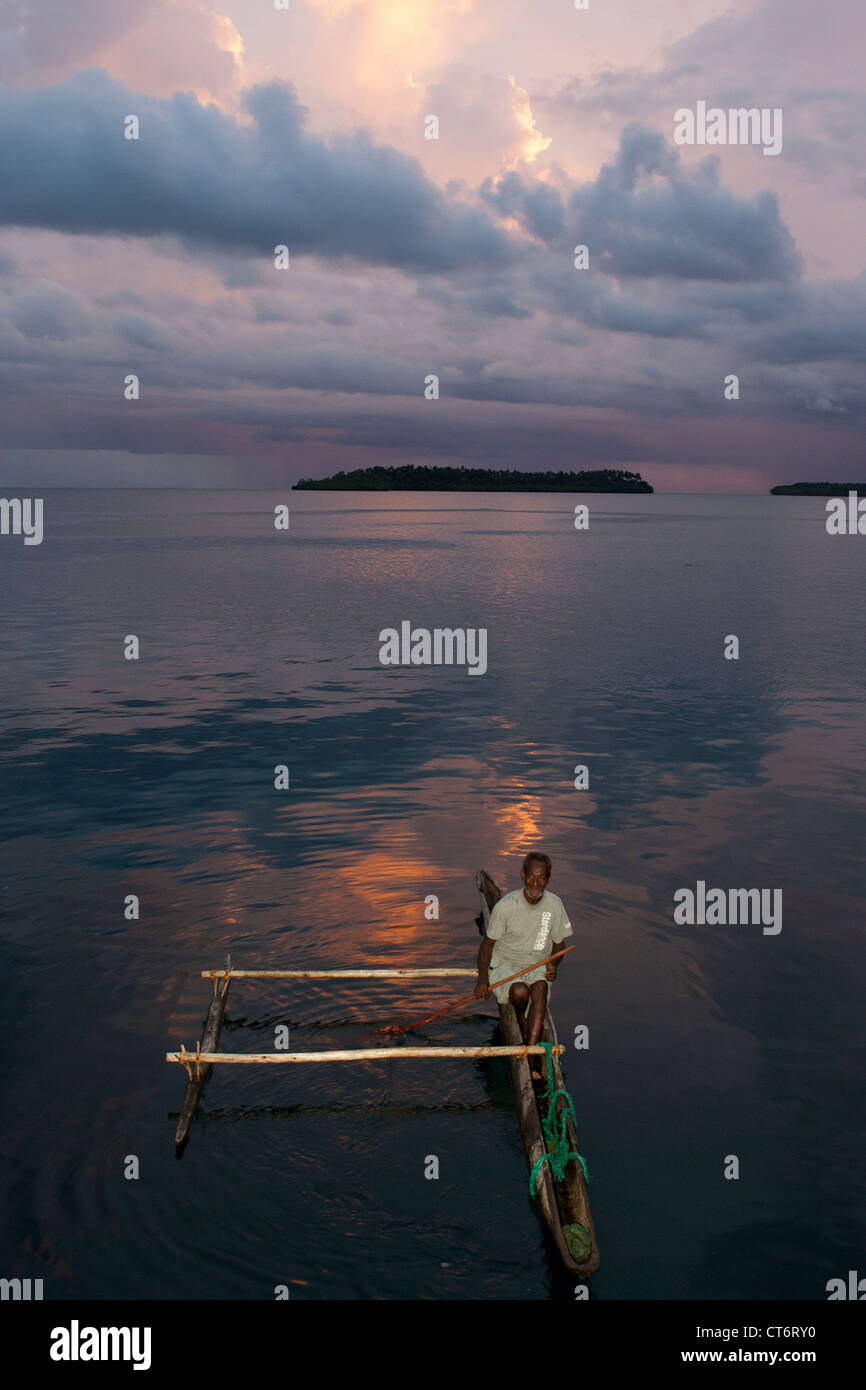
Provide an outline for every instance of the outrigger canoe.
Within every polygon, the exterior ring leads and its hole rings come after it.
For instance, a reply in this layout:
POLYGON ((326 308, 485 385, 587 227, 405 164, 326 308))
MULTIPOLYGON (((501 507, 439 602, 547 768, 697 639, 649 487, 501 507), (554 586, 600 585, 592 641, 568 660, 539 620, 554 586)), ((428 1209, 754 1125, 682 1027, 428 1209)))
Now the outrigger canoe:
MULTIPOLYGON (((549 1162, 542 1165, 536 1180, 536 1194, 540 1211, 565 1268, 582 1277, 588 1277, 598 1269, 600 1260, 588 1195, 582 1166, 576 1158, 568 1163, 562 1182, 554 1182, 549 1162), (578 1261, 571 1254, 563 1228, 577 1224, 588 1230, 591 1243, 590 1254, 578 1261)), ((535 1088, 526 1056, 514 1056, 509 1058, 517 1114, 530 1174, 543 1154, 547 1151, 535 1088)), ((475 876, 482 903, 482 931, 486 932, 492 909, 503 893, 486 870, 482 870, 475 876)), ((513 1005, 499 1002, 501 1028, 506 1045, 519 1045, 524 1042, 513 1005)), ((556 1046, 558 1041, 552 1016, 548 1007, 541 1040, 556 1046)), ((566 1133, 571 1151, 578 1152, 577 1136, 570 1115, 566 1119, 566 1133)), ((559 1056, 555 1051, 552 1055, 556 1090, 564 1087, 559 1056)), ((545 1069, 542 1057, 542 1075, 545 1069)))
MULTIPOLYGON (((220 1053, 217 1049, 232 980, 302 980, 309 979, 475 977, 475 968, 361 968, 330 970, 237 970, 227 955, 224 970, 202 970, 201 977, 211 981, 213 993, 201 1040, 193 1053, 184 1048, 164 1054, 166 1061, 183 1064, 189 1078, 175 1137, 178 1154, 183 1151, 213 1065, 297 1064, 450 1058, 477 1059, 509 1059, 518 1118, 530 1172, 547 1151, 539 1105, 530 1073, 526 1048, 513 1006, 499 1003, 503 1046, 378 1046, 371 1048, 317 1052, 220 1053)), ((541 1212, 565 1268, 585 1279, 599 1267, 599 1255, 581 1161, 574 1157, 568 1161, 562 1181, 555 1181, 548 1161, 542 1164, 536 1177, 535 1192, 541 1212), (567 1236, 575 1249, 582 1244, 579 1258, 571 1252, 567 1236)), ((502 892, 483 869, 475 878, 482 896, 483 931, 502 892)), ((548 1008, 541 1040, 558 1048, 557 1034, 548 1008)), ((577 1135, 570 1115, 566 1115, 567 1152, 578 1154, 577 1135)), ((556 1090, 564 1087, 558 1052, 551 1053, 556 1090)), ((534 1062, 544 1069, 547 1055, 540 1048, 532 1050, 534 1062)), ((561 1097, 556 1104, 561 1111, 566 1105, 561 1097)), ((542 1100, 545 1115, 549 1106, 542 1100)))

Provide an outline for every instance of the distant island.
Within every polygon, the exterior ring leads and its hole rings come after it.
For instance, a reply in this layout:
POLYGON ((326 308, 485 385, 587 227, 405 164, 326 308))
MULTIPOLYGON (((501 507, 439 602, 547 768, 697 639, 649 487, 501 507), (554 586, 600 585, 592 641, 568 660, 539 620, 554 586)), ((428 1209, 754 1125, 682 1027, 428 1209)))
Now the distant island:
POLYGON ((493 491, 595 493, 653 493, 654 489, 637 473, 614 469, 574 472, 535 472, 442 466, 405 466, 371 467, 338 473, 327 479, 300 479, 293 487, 298 490, 455 491, 493 491))
POLYGON ((770 493, 774 495, 822 496, 842 497, 853 491, 860 496, 866 496, 866 483, 859 483, 800 482, 788 485, 779 485, 770 489, 770 493))

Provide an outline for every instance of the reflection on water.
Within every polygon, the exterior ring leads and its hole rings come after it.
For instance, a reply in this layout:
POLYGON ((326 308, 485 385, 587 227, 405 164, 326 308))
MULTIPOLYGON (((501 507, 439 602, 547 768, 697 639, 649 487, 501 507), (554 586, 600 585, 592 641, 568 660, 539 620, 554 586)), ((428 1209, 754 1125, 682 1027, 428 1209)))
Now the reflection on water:
MULTIPOLYGON (((860 551, 827 543, 821 499, 593 497, 589 532, 574 532, 567 498, 296 495, 290 533, 274 536, 270 494, 56 493, 47 495, 42 548, 0 547, 4 603, 1 890, 5 1040, 2 1265, 11 1274, 45 1278, 46 1297, 270 1297, 281 1282, 298 1298, 539 1298, 571 1294, 558 1277, 531 1204, 505 1064, 467 1062, 216 1069, 187 1153, 176 1162, 171 1139, 186 1077, 161 1056, 199 1037, 210 986, 198 976, 231 950, 237 968, 472 965, 478 944, 474 871, 483 865, 511 888, 528 845, 547 848, 578 942, 556 982, 559 1035, 590 1026, 590 1052, 566 1055, 603 1257, 598 1297, 823 1297, 826 1281, 855 1266, 864 1246, 862 998, 866 969, 862 883, 864 736, 860 551), (486 626, 490 670, 481 680, 454 669, 381 668, 377 633, 408 618, 417 626, 486 626), (673 891, 696 882, 783 888, 785 929, 777 939, 750 928, 675 927, 673 891), (120 659, 124 634, 140 636, 141 661, 120 659), (724 636, 740 635, 740 663, 721 659, 724 636), (720 1176, 729 1152, 742 1158, 738 1184, 720 1176), (123 1159, 139 1155, 141 1180, 124 1180, 123 1159), (575 764, 590 767, 590 790, 574 790, 575 764), (425 1155, 440 1157, 440 1181, 424 1180, 425 1155), (277 764, 291 768, 290 791, 273 789, 277 764), (140 897, 140 920, 123 916, 130 893, 140 897)), ((380 1023, 423 1015, 468 991, 463 981, 234 982, 224 1036, 234 1050, 266 1050, 281 1023, 297 1049, 374 1046, 380 1023)), ((489 1043, 496 1019, 486 1003, 436 1021, 418 1035, 442 1043, 489 1043)))

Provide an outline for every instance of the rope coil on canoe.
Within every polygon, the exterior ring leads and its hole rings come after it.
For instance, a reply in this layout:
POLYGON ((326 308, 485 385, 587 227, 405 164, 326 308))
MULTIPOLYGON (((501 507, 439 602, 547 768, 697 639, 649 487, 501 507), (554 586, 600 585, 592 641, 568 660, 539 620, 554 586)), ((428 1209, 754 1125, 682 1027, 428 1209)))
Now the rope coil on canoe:
POLYGON ((547 1113, 542 1119, 542 1127, 548 1151, 541 1155, 533 1167, 530 1177, 530 1195, 537 1200, 536 1185, 538 1175, 544 1163, 549 1162, 553 1181, 558 1182, 563 1180, 568 1162, 576 1158, 581 1165, 585 1180, 589 1181, 587 1166, 584 1158, 579 1152, 570 1150, 566 1132, 567 1117, 570 1113, 576 1133, 577 1126, 572 1098, 565 1088, 556 1089, 552 1055, 555 1049, 551 1043, 541 1042, 546 1054, 548 1074, 547 1090, 539 1097, 539 1111, 543 1101, 549 1100, 547 1113), (557 1117, 557 1103, 560 1096, 565 1097, 565 1105, 557 1117))

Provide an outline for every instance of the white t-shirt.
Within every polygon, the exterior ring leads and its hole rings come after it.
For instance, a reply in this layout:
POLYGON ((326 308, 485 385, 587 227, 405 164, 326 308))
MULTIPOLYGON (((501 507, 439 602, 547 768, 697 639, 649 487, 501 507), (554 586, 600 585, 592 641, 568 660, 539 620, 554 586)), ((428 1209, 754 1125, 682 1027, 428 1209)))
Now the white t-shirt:
POLYGON ((521 888, 504 895, 493 908, 486 935, 496 942, 491 959, 491 978, 502 977, 553 954, 557 945, 573 934, 571 925, 563 904, 558 896, 546 890, 536 905, 528 903, 521 888))

